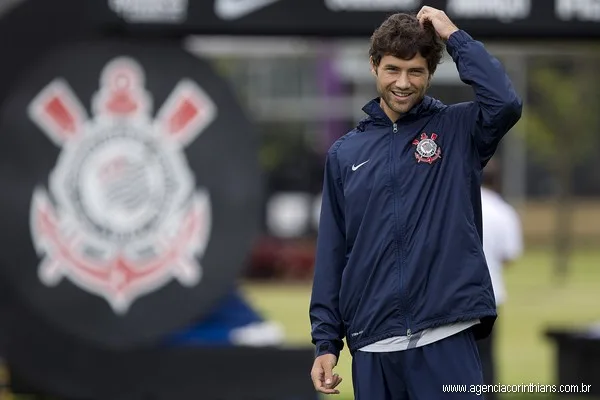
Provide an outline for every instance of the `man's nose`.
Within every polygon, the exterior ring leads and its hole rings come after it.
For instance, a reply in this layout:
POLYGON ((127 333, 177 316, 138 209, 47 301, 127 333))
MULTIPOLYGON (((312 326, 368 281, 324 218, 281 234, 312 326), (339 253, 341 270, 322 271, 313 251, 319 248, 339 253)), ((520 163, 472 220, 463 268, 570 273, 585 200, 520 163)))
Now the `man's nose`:
POLYGON ((395 85, 398 89, 405 90, 410 88, 410 82, 407 74, 400 74, 396 80, 395 85))

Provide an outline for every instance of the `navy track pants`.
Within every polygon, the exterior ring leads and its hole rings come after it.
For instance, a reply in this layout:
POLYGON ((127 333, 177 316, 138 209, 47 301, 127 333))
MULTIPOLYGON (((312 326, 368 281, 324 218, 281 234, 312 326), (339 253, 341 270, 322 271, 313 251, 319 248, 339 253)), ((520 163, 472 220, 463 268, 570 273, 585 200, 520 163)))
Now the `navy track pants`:
POLYGON ((452 336, 427 345, 406 350, 386 353, 355 352, 352 363, 352 371, 355 400, 458 400, 475 399, 482 400, 486 398, 481 364, 476 342, 470 328, 452 336))

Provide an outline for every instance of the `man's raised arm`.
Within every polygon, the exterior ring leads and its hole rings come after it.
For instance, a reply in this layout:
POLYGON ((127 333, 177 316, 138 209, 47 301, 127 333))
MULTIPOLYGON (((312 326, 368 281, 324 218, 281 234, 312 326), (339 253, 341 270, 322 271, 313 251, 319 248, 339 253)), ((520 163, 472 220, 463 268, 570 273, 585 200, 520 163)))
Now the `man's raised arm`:
POLYGON ((443 11, 437 10, 430 7, 423 7, 418 16, 421 21, 430 21, 442 39, 446 40, 448 52, 456 64, 461 80, 473 87, 476 98, 473 107, 474 126, 472 132, 482 163, 486 163, 496 150, 498 144, 503 137, 521 118, 523 105, 501 63, 487 51, 481 42, 475 40, 466 32, 458 29, 450 20, 443 11))

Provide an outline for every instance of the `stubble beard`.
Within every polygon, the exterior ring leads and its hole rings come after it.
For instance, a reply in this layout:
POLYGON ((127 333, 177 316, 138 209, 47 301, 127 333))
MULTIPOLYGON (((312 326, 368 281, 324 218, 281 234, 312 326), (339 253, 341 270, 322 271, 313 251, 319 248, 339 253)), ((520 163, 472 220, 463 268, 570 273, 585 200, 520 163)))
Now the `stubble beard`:
POLYGON ((396 102, 394 94, 390 91, 386 89, 382 94, 380 90, 380 95, 383 100, 388 108, 401 116, 409 112, 414 106, 422 101, 424 97, 424 93, 413 93, 412 97, 413 96, 418 96, 411 99, 410 103, 400 104, 396 102))

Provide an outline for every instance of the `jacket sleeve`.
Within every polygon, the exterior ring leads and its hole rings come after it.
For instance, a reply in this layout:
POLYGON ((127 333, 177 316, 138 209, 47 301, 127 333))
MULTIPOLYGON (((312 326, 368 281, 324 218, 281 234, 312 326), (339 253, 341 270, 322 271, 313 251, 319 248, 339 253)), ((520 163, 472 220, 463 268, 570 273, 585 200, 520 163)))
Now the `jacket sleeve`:
POLYGON ((342 340, 344 336, 343 322, 339 308, 339 294, 343 270, 345 265, 346 253, 345 225, 344 216, 344 199, 340 172, 336 152, 339 143, 331 148, 327 155, 325 167, 320 218, 317 241, 313 284, 310 305, 310 315, 312 342, 316 347, 316 357, 329 352, 339 358, 339 354, 344 345, 342 340))
POLYGON ((447 42, 447 48, 448 52, 456 64, 461 80, 473 87, 475 96, 470 115, 474 121, 471 132, 483 167, 494 154, 501 139, 518 121, 521 117, 523 104, 521 99, 517 94, 508 76, 499 61, 486 51, 482 43, 474 40, 471 36, 464 31, 460 30, 451 35, 447 42))

